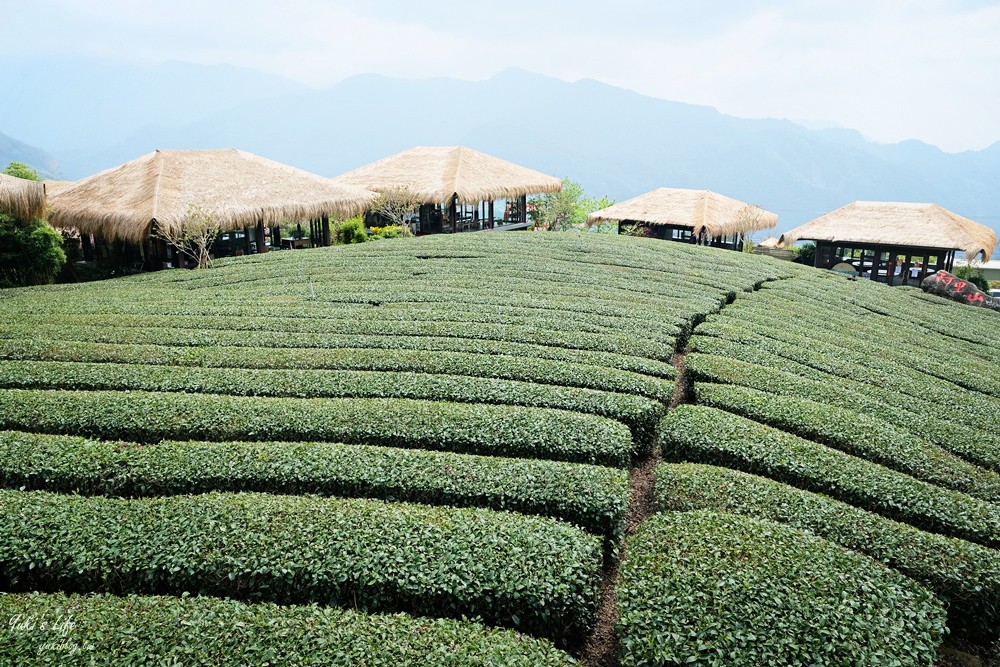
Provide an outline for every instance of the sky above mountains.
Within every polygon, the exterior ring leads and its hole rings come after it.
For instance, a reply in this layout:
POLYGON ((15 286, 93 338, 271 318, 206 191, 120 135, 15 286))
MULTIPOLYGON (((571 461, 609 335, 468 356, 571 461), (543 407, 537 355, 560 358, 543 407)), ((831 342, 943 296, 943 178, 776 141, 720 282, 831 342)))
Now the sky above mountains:
POLYGON ((656 97, 708 105, 735 116, 810 119, 856 128, 873 140, 888 143, 915 138, 952 152, 981 149, 1000 140, 1000 3, 968 0, 790 0, 774 2, 647 0, 508 0, 500 5, 459 0, 284 0, 173 0, 169 3, 137 0, 35 0, 26 3, 2 0, 4 19, 0 23, 0 67, 18 67, 17 63, 49 56, 75 56, 148 65, 170 60, 244 66, 321 88, 362 72, 410 78, 443 76, 485 80, 511 65, 570 81, 588 77, 656 97))

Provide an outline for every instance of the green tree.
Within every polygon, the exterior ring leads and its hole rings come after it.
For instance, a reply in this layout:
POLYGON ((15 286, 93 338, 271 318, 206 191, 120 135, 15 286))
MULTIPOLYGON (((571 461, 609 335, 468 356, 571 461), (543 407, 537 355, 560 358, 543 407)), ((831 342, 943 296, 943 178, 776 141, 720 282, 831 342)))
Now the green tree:
MULTIPOLYGON (((66 261, 62 236, 41 219, 19 220, 10 215, 0 214, 0 287, 12 287, 51 283, 59 273, 66 261)), ((2 172, 8 175, 38 181, 38 174, 31 167, 19 162, 11 162, 2 172)))
POLYGON ((40 180, 39 176, 35 170, 28 165, 17 161, 11 161, 3 171, 4 174, 28 180, 36 181, 40 180))
POLYGON ((584 229, 587 225, 587 215, 592 212, 611 205, 613 201, 606 197, 594 198, 586 198, 582 185, 565 177, 561 192, 545 194, 529 200, 529 210, 531 210, 535 228, 548 231, 564 231, 572 229, 584 229))

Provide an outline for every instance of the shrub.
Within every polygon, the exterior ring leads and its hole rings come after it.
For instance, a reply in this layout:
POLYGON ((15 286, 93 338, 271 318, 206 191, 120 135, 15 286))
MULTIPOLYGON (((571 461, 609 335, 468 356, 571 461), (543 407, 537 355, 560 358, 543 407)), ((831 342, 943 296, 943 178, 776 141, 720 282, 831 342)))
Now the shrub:
POLYGON ((780 360, 764 354, 745 354, 747 358, 756 359, 754 363, 720 355, 740 352, 720 339, 696 337, 698 349, 716 349, 720 354, 690 353, 685 360, 686 377, 720 383, 729 383, 787 396, 798 396, 819 402, 863 413, 883 423, 879 428, 889 425, 923 436, 936 445, 978 465, 1000 471, 1000 438, 931 414, 933 406, 890 390, 824 374, 825 380, 798 374, 799 368, 793 366, 792 373, 773 366, 784 366, 780 360), (703 341, 714 341, 709 346, 703 345, 703 341))
POLYGON ((62 236, 42 220, 20 221, 4 214, 0 214, 0 247, 4 250, 0 254, 0 288, 25 286, 51 283, 62 269, 66 261, 62 236))
POLYGON ((955 276, 972 284, 981 291, 989 293, 990 283, 986 279, 980 266, 959 266, 954 268, 954 274, 955 276))
POLYGON ((339 222, 334 225, 334 245, 340 245, 362 243, 368 240, 365 229, 363 216, 357 216, 352 218, 339 222))
POLYGON ((949 626, 952 631, 990 643, 1000 638, 1000 552, 976 544, 923 531, 815 493, 804 491, 764 478, 728 469, 698 464, 661 464, 656 471, 656 496, 659 509, 667 511, 685 511, 701 509, 746 515, 787 524, 813 533, 825 539, 878 560, 927 586, 948 603, 949 626))
POLYGON ((381 227, 374 226, 370 228, 372 235, 371 240, 387 239, 404 237, 408 237, 412 236, 409 226, 404 224, 398 224, 396 225, 389 225, 381 227))
POLYGON ((60 590, 123 593, 191 593, 288 604, 319 602, 378 611, 403 611, 420 615, 474 618, 565 642, 580 637, 593 625, 602 560, 600 539, 556 520, 480 509, 438 508, 363 500, 248 494, 214 494, 131 500, 70 496, 39 492, 0 490, 0 580, 7 591, 60 590))
POLYGON ((632 439, 626 426, 605 418, 551 409, 452 403, 403 399, 308 399, 244 397, 129 391, 74 392, 0 389, 0 428, 149 442, 165 439, 325 441, 384 445, 518 457, 541 458, 626 467, 632 454, 632 439))
POLYGON ((0 431, 0 486, 114 496, 158 496, 224 491, 257 491, 285 494, 314 494, 385 499, 462 506, 477 506, 551 516, 577 524, 594 533, 617 539, 623 530, 628 497, 628 474, 622 470, 588 465, 331 443, 247 442, 164 442, 146 447, 127 442, 94 441, 72 436, 55 436, 0 431))
POLYGON ((931 483, 992 501, 1000 500, 1000 477, 996 473, 979 468, 906 431, 895 427, 881 419, 824 403, 792 396, 779 396, 749 388, 731 385, 695 383, 695 393, 699 403, 722 409, 835 448, 931 483))
POLYGON ((995 504, 926 483, 867 461, 729 413, 705 406, 683 405, 667 414, 660 426, 664 457, 669 461, 685 460, 724 466, 762 475, 806 490, 823 493, 842 501, 924 529, 980 543, 995 548, 1000 546, 1000 505, 995 504))
POLYGON ((656 515, 642 525, 629 540, 618 583, 619 631, 622 665, 700 664, 726 666, 854 664, 931 665, 945 630, 945 613, 940 603, 926 589, 869 558, 851 552, 808 533, 782 525, 740 516, 697 511, 656 515))
POLYGON ((461 621, 412 617, 404 614, 372 614, 314 605, 280 606, 268 603, 247 604, 233 600, 198 597, 75 595, 57 594, 0 594, 0 614, 12 621, 0 627, 0 663, 60 667, 71 662, 108 667, 125 664, 183 664, 187 666, 303 665, 307 664, 384 666, 406 664, 464 666, 501 664, 525 667, 573 665, 577 662, 548 643, 509 631, 489 629, 477 624, 461 621))
POLYGON ((553 408, 605 416, 626 423, 645 443, 651 439, 663 410, 662 404, 649 399, 617 393, 497 379, 403 372, 209 368, 103 363, 55 362, 0 362, 0 387, 63 389, 107 389, 213 393, 230 395, 308 397, 371 397, 419 399, 473 403, 503 404, 553 408))

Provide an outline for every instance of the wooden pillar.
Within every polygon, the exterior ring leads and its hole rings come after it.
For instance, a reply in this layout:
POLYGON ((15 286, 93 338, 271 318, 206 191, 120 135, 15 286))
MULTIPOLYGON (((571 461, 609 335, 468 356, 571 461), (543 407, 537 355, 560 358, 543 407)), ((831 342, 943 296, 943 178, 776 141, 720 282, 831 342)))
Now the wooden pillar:
POLYGON ((244 243, 244 254, 249 255, 251 252, 250 231, 249 227, 243 227, 244 243))
POLYGON ((456 231, 457 223, 457 194, 453 195, 449 204, 449 218, 451 226, 451 230, 453 233, 456 231))
POLYGON ((81 247, 84 260, 88 262, 93 260, 94 256, 94 250, 92 244, 92 238, 90 234, 85 234, 81 233, 80 237, 81 241, 81 247))
POLYGON ((265 228, 263 220, 258 220, 256 228, 256 248, 258 254, 267 253, 267 246, 265 238, 265 228))
POLYGON ((323 215, 321 220, 322 224, 322 244, 325 246, 331 246, 331 233, 329 217, 328 215, 323 215))
POLYGON ((493 229, 495 224, 494 211, 494 200, 491 199, 488 203, 488 224, 490 229, 493 229))
POLYGON ((525 194, 520 196, 519 203, 519 215, 521 223, 527 223, 527 211, 526 207, 527 203, 527 195, 525 194))

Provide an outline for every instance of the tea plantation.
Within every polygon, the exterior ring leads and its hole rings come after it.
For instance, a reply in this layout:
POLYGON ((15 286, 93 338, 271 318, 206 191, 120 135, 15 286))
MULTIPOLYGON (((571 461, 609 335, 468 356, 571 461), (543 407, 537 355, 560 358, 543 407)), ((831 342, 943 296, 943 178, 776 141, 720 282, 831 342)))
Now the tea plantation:
POLYGON ((335 665, 933 665, 944 642, 990 659, 1000 626, 1000 316, 903 288, 892 289, 764 257, 646 239, 588 234, 482 233, 400 240, 227 259, 204 271, 168 271, 88 284, 5 290, 0 300, 0 664, 335 665))

